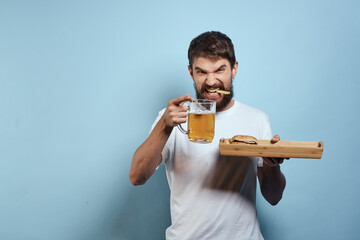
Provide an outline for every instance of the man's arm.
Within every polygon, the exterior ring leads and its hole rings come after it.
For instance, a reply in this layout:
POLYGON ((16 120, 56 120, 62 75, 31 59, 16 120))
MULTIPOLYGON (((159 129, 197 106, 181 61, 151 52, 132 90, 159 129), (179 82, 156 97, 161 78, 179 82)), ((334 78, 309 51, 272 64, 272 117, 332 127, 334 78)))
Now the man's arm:
MULTIPOLYGON (((260 185, 261 192, 264 197, 271 205, 275 205, 281 200, 284 189, 285 189, 286 181, 284 174, 280 171, 280 165, 284 159, 282 158, 267 158, 263 157, 263 167, 258 167, 258 177, 260 185)), ((280 137, 276 134, 271 141, 274 143, 280 140, 280 137)))
POLYGON ((184 102, 193 100, 189 94, 175 99, 170 100, 164 114, 163 115, 153 129, 148 137, 142 145, 138 148, 134 154, 129 174, 129 179, 133 185, 141 185, 145 183, 152 175, 162 160, 161 153, 172 131, 174 126, 186 122, 187 112, 187 107, 182 105, 184 102))

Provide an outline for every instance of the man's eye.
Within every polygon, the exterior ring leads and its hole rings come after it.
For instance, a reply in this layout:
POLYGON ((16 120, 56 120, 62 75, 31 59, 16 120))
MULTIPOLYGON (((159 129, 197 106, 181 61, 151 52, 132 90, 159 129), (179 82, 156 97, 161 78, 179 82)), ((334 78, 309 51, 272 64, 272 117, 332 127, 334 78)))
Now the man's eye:
POLYGON ((218 72, 222 72, 226 69, 223 68, 221 68, 216 71, 218 72))

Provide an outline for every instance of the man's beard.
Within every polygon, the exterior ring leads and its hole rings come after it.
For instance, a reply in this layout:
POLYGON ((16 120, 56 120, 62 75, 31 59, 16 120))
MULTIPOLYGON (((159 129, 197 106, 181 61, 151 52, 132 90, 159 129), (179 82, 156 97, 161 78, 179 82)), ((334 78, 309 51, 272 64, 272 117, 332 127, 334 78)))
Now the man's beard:
MULTIPOLYGON (((225 89, 224 85, 220 82, 219 85, 213 87, 215 88, 219 88, 219 90, 223 90, 228 91, 231 93, 226 95, 224 94, 223 93, 223 97, 220 103, 216 103, 216 111, 222 111, 231 101, 234 95, 233 89, 232 78, 231 80, 231 84, 230 89, 225 89)), ((204 82, 201 87, 200 92, 198 91, 194 81, 194 86, 196 93, 197 99, 205 99, 204 94, 205 96, 206 90, 206 83, 204 82)))

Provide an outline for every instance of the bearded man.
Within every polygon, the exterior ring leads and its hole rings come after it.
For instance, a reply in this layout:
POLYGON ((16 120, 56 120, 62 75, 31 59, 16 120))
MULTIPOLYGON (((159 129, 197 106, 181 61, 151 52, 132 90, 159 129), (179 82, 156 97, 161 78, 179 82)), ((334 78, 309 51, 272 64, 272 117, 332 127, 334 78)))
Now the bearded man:
POLYGON ((174 127, 187 121, 188 107, 184 105, 186 101, 195 101, 189 94, 170 100, 166 108, 160 111, 158 116, 147 139, 136 151, 133 158, 129 176, 131 183, 135 185, 144 184, 156 170, 161 163, 165 164, 167 177, 170 189, 171 226, 166 230, 166 239, 170 240, 179 239, 220 239, 263 239, 257 217, 256 206, 256 187, 258 178, 262 195, 270 204, 275 205, 281 200, 285 185, 285 178, 280 169, 283 159, 277 158, 243 157, 221 156, 219 152, 219 138, 230 138, 235 135, 239 134, 252 136, 258 139, 270 139, 274 142, 281 140, 277 134, 273 138, 268 116, 263 112, 233 99, 232 79, 236 76, 238 66, 233 45, 231 39, 222 33, 213 31, 203 33, 192 40, 188 50, 189 65, 188 69, 194 84, 197 99, 204 99, 216 101, 215 132, 213 142, 206 144, 191 143, 186 136, 174 127), (231 93, 224 95, 224 90, 231 93))

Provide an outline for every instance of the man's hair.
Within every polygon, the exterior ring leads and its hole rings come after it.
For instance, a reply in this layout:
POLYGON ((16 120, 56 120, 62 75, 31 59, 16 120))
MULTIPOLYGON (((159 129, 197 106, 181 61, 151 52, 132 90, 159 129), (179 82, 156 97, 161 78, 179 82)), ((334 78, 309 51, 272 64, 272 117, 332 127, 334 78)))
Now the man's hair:
POLYGON ((210 58, 216 60, 222 58, 227 59, 230 63, 232 69, 236 61, 234 47, 230 38, 224 34, 220 32, 214 31, 208 31, 210 32, 205 32, 201 34, 192 40, 189 47, 188 52, 189 65, 192 70, 192 65, 195 58, 199 57, 203 57, 210 58))

